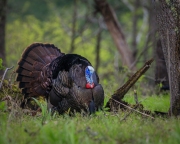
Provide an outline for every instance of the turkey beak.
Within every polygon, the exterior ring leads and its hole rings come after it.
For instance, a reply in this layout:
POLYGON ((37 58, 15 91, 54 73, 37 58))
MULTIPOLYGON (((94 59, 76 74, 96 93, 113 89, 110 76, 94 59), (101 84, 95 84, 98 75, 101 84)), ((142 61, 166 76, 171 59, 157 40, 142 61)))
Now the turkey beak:
POLYGON ((95 104, 93 100, 92 100, 89 105, 89 110, 90 114, 91 114, 95 113, 95 104))

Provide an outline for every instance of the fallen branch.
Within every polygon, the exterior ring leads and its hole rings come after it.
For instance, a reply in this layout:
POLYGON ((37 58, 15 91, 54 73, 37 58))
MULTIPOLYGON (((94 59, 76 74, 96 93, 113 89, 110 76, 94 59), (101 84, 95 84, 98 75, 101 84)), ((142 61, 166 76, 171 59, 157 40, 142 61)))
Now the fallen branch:
POLYGON ((128 81, 113 94, 109 100, 106 105, 107 108, 110 108, 110 110, 116 109, 120 108, 118 106, 120 105, 116 102, 111 100, 113 99, 119 102, 122 102, 122 100, 124 97, 124 96, 128 91, 136 82, 149 68, 151 64, 153 61, 153 59, 151 59, 145 63, 143 67, 138 70, 128 81))

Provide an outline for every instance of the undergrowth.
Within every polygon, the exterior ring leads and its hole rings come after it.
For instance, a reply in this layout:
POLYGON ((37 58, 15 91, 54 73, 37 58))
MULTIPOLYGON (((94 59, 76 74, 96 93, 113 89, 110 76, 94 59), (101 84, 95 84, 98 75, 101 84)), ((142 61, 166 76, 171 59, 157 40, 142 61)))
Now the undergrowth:
POLYGON ((0 115, 1 120, 0 123, 0 143, 11 143, 15 144, 16 143, 20 144, 29 143, 39 144, 41 143, 45 144, 54 143, 52 144, 61 143, 73 144, 84 143, 90 144, 93 143, 132 143, 165 143, 174 144, 180 142, 179 136, 180 132, 180 126, 178 118, 168 118, 156 117, 155 120, 145 117, 134 112, 123 121, 120 119, 125 116, 126 112, 119 111, 117 114, 102 111, 90 116, 84 116, 78 113, 74 116, 64 115, 57 115, 49 116, 48 113, 46 115, 34 116, 34 117, 27 115, 22 114, 18 117, 9 113, 6 113, 1 110, 0 115))
MULTIPOLYGON (((151 118, 133 111, 131 112, 128 109, 124 111, 120 110, 115 113, 106 111, 106 110, 96 112, 94 115, 86 115, 83 113, 76 113, 72 116, 69 116, 66 112, 63 116, 56 113, 49 112, 47 109, 47 104, 39 101, 35 99, 36 103, 41 107, 41 113, 40 111, 33 114, 33 111, 28 111, 28 110, 19 108, 16 102, 8 99, 0 102, 0 144, 10 144, 8 143, 19 144, 31 143, 36 144, 51 144, 49 143, 58 144, 77 144, 81 143, 90 144, 101 143, 106 144, 117 144, 117 143, 121 144, 138 143, 142 144, 147 143, 157 144, 159 143, 176 144, 180 143, 180 127, 179 118, 167 117, 155 116, 154 119, 151 118), (127 115, 129 113, 131 114, 127 115)), ((137 93, 138 97, 138 102, 142 104, 145 110, 160 111, 167 112, 169 107, 169 93, 157 95, 156 94, 148 95, 148 93, 145 95, 138 89, 137 93)), ((136 104, 135 103, 133 90, 130 90, 123 99, 132 105, 136 104)), ((111 94, 112 90, 111 88, 111 93, 105 85, 105 103, 111 94)), ((9 91, 6 91, 7 96, 12 97, 8 95, 9 91)))

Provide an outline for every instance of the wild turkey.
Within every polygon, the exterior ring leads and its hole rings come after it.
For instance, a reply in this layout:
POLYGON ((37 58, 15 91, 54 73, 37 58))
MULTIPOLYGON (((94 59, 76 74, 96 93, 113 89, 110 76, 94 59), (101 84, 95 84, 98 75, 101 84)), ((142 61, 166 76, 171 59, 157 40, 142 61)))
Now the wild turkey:
POLYGON ((80 112, 81 110, 88 111, 92 114, 94 112, 103 106, 104 98, 104 92, 102 87, 99 83, 99 78, 97 74, 89 61, 85 58, 79 55, 75 54, 67 54, 61 53, 60 49, 59 49, 52 44, 34 43, 27 47, 23 53, 22 57, 18 63, 18 67, 16 71, 18 74, 16 79, 19 83, 19 88, 21 88, 25 99, 38 96, 43 96, 47 98, 50 102, 53 108, 57 110, 61 114, 69 110, 73 112, 75 111, 80 112))

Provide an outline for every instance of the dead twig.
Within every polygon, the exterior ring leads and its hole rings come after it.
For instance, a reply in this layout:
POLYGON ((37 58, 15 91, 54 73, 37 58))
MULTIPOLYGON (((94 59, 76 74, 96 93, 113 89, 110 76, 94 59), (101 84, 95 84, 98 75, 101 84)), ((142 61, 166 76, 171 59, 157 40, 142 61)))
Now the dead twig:
POLYGON ((117 103, 118 103, 124 106, 125 107, 127 107, 129 109, 141 114, 142 115, 147 116, 145 117, 150 117, 151 119, 155 119, 155 118, 151 116, 141 112, 137 110, 126 105, 112 98, 111 99, 117 103))
POLYGON ((134 90, 134 99, 137 105, 138 103, 139 105, 138 99, 137 92, 138 91, 134 90))
MULTIPOLYGON (((133 108, 133 109, 137 109, 140 105, 140 104, 142 101, 143 100, 139 101, 138 102, 137 96, 137 92, 138 91, 134 90, 134 96, 136 104, 133 108)), ((132 109, 119 121, 122 121, 126 119, 133 111, 132 109)))
POLYGON ((5 76, 8 70, 10 70, 15 66, 11 66, 13 67, 7 68, 6 69, 3 75, 0 85, 0 89, 1 89, 5 76))
POLYGON ((136 105, 123 117, 120 121, 123 121, 124 120, 132 113, 133 109, 136 109, 140 106, 138 104, 136 105))
POLYGON ((5 101, 12 101, 12 97, 8 95, 6 97, 2 98, 2 100, 0 102, 5 101))
MULTIPOLYGON (((137 109, 139 106, 138 97, 137 96, 137 92, 138 91, 134 90, 134 99, 136 103, 136 104, 133 108, 133 109, 137 109)), ((132 112, 134 110, 130 110, 120 121, 122 121, 126 119, 132 112)))

